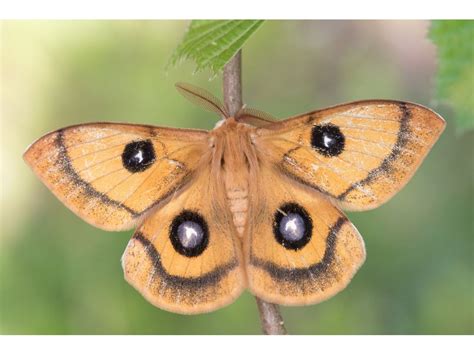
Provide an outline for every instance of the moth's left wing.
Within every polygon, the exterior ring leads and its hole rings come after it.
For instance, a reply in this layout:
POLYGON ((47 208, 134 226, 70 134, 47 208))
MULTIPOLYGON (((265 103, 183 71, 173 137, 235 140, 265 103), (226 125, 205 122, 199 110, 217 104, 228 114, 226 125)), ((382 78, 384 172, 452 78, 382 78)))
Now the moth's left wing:
POLYGON ((444 120, 434 112, 420 105, 403 102, 384 100, 372 100, 350 103, 312 112, 259 128, 254 141, 257 149, 283 173, 325 194, 334 200, 342 207, 349 210, 364 210, 374 208, 388 200, 408 182, 442 132, 445 126, 444 120))
POLYGON ((150 302, 156 306, 176 313, 191 314, 209 312, 231 303, 242 291, 246 285, 241 259, 241 249, 229 209, 224 205, 225 195, 217 192, 222 186, 218 184, 215 174, 211 176, 209 167, 198 170, 196 177, 184 191, 147 218, 137 230, 129 243, 122 260, 126 280, 131 284, 150 302))
POLYGON ((24 155, 25 160, 46 186, 69 208, 86 221, 100 228, 108 230, 122 230, 132 228, 155 206, 163 201, 186 184, 190 179, 208 150, 208 133, 204 131, 167 128, 130 124, 104 123, 91 123, 64 128, 46 135, 31 145, 24 155))

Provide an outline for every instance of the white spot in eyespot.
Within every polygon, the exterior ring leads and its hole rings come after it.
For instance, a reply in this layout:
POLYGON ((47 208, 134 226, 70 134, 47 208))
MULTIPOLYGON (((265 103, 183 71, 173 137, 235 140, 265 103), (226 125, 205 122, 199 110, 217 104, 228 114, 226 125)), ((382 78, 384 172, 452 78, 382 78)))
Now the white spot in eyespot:
POLYGON ((304 237, 303 236, 305 231, 305 227, 303 219, 299 214, 295 213, 290 213, 283 217, 280 223, 280 231, 284 238, 289 241, 297 241, 304 237))
POLYGON ((201 243, 203 239, 204 233, 201 227, 198 223, 190 221, 186 221, 181 224, 178 228, 178 237, 181 244, 186 248, 194 248, 201 243))
POLYGON ((135 157, 138 161, 138 163, 140 163, 144 160, 143 156, 143 152, 144 151, 140 150, 135 154, 134 159, 135 157))
POLYGON ((194 228, 186 226, 184 226, 186 238, 189 239, 193 238, 197 236, 197 232, 194 228))
POLYGON ((328 135, 324 135, 323 138, 324 142, 323 143, 325 147, 329 148, 331 143, 333 140, 332 138, 327 136, 328 135))

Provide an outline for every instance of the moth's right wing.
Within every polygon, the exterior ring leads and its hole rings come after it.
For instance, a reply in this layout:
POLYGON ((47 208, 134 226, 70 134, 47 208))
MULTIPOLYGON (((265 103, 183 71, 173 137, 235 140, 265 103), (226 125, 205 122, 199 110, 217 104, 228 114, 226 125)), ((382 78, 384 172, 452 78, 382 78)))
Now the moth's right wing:
POLYGON ((322 194, 303 185, 282 174, 269 163, 263 163, 260 168, 258 176, 259 193, 257 198, 251 195, 251 210, 244 251, 249 288, 251 292, 268 302, 284 305, 304 305, 317 303, 327 299, 345 288, 365 260, 365 249, 363 240, 357 230, 341 211, 322 194))
POLYGON ((413 103, 387 100, 367 100, 337 106, 312 112, 270 124, 258 129, 255 141, 257 148, 265 154, 266 161, 270 161, 284 174, 331 197, 341 208, 349 210, 365 210, 374 208, 387 201, 406 184, 419 166, 444 129, 446 123, 439 115, 427 108, 413 103))

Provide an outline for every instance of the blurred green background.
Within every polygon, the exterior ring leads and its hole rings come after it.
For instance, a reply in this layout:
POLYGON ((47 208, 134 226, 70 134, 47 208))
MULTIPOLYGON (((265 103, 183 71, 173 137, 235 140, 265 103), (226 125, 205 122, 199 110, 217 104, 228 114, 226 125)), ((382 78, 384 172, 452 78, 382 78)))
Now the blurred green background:
MULTIPOLYGON (((22 154, 28 145, 47 132, 68 125, 93 121, 115 121, 211 129, 217 120, 214 116, 188 103, 174 89, 174 82, 186 81, 206 88, 220 96, 221 77, 209 81, 210 73, 193 74, 193 62, 165 70, 165 65, 184 33, 187 21, 8 21, 2 23, 1 54, 1 168, 0 333, 12 334, 260 334, 260 325, 254 299, 247 291, 234 304, 208 315, 182 316, 162 311, 149 304, 123 279, 120 258, 132 232, 112 233, 96 229, 82 221, 60 203, 40 182, 22 160, 22 154)), ((326 302, 308 307, 281 307, 289 332, 293 334, 409 334, 474 333, 473 229, 473 134, 455 135, 453 111, 432 101, 436 55, 435 47, 426 37, 429 23, 425 21, 271 21, 265 23, 244 47, 243 62, 244 100, 248 104, 282 118, 295 114, 339 103, 366 98, 386 98, 414 101, 434 108, 447 119, 447 129, 410 183, 388 203, 373 211, 348 214, 363 236, 367 247, 367 260, 346 290, 326 302)))

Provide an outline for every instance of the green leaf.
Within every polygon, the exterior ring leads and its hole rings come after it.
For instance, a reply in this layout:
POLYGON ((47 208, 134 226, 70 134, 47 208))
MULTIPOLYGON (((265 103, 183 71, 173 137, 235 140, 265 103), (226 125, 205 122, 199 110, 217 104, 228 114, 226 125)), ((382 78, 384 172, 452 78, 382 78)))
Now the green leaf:
POLYGON ((470 129, 474 128, 474 27, 474 21, 446 21, 438 20, 432 22, 429 35, 438 48, 438 71, 436 80, 437 94, 438 99, 444 101, 448 101, 454 109, 456 114, 458 130, 464 132, 470 129))
POLYGON ((264 20, 193 20, 190 25, 181 43, 176 49, 171 58, 169 64, 174 65, 183 60, 190 59, 194 60, 197 66, 196 71, 199 71, 208 68, 215 74, 219 73, 225 65, 239 49, 243 46, 246 41, 262 24, 264 20))

